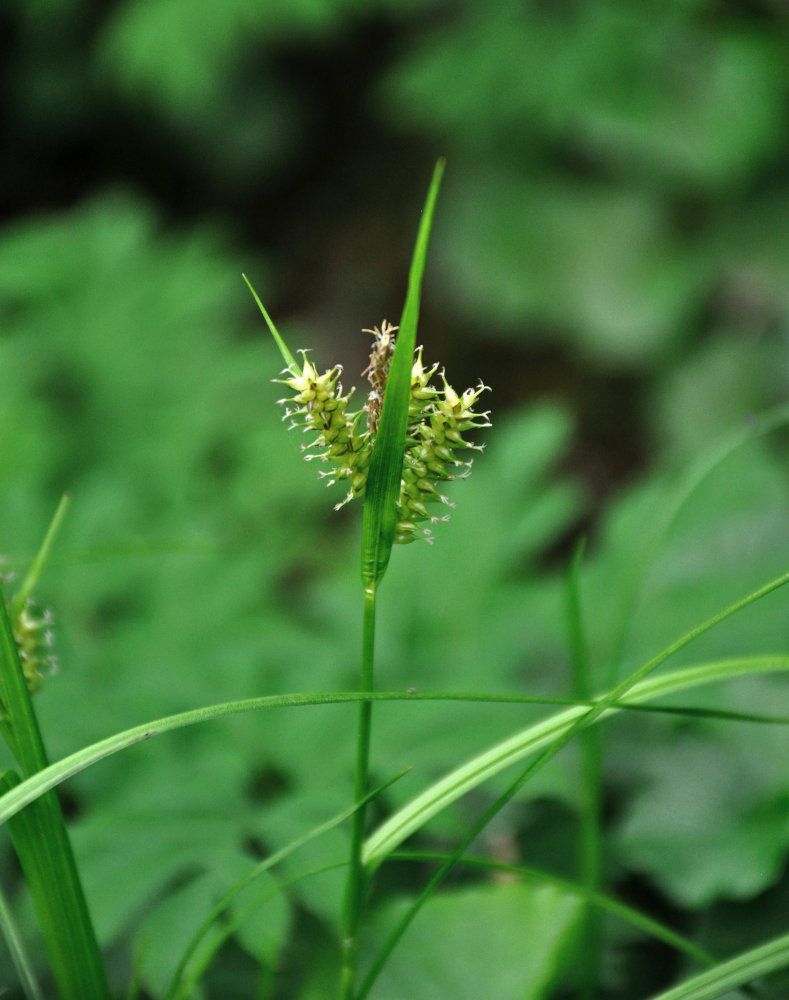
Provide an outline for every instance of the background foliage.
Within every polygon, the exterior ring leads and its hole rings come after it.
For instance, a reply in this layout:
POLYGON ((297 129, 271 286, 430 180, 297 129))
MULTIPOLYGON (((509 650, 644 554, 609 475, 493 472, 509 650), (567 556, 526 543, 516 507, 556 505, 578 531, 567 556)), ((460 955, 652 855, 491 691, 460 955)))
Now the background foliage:
MULTIPOLYGON (((787 437, 782 432, 750 441, 717 466, 678 513, 651 563, 652 533, 691 464, 750 417, 786 400, 789 377, 789 146, 787 142, 789 11, 782 0, 518 0, 293 0, 265 3, 151 0, 10 1, 0 11, 0 317, 1 546, 12 569, 24 569, 63 490, 74 499, 40 598, 55 608, 60 669, 37 699, 53 758, 139 721, 202 704, 263 693, 354 687, 359 643, 358 510, 336 514, 274 408, 279 361, 239 278, 245 269, 292 346, 312 346, 318 364, 344 363, 349 384, 360 383, 368 344, 357 331, 399 313, 419 209, 435 157, 449 158, 428 269, 421 325, 426 360, 440 360, 459 389, 481 377, 493 387, 490 442, 435 545, 397 550, 381 597, 380 686, 566 694, 570 686, 561 579, 572 541, 583 531, 590 539, 582 583, 597 683, 632 668, 687 628, 788 566, 787 437)), ((143 989, 158 996, 198 915, 261 854, 276 849, 349 803, 353 709, 318 707, 241 718, 171 735, 91 769, 64 789, 80 864, 119 992, 140 960, 143 989)), ((782 728, 638 718, 612 725, 606 746, 606 875, 609 887, 724 955, 785 927, 789 739, 782 728)), ((476 879, 438 897, 380 987, 380 997, 403 996, 434 967, 443 984, 459 952, 467 963, 452 995, 484 995, 492 947, 502 956, 496 997, 547 997, 572 944, 574 905, 561 893, 476 879), (504 974, 519 941, 534 938, 528 908, 541 915, 542 961, 504 974), (513 939, 464 938, 469 919, 511 927, 513 939)), ((318 997, 332 975, 341 873, 306 880, 270 900, 222 952, 203 995, 249 997, 256 959, 280 969, 277 996, 318 997)), ((376 709, 375 778, 414 768, 386 794, 394 806, 460 760, 523 723, 524 709, 425 704, 376 709)), ((483 849, 573 876, 578 774, 574 753, 564 752, 497 823, 483 849)), ((611 922, 603 976, 607 998, 643 997, 680 973, 678 957, 611 922)), ((780 593, 683 652, 684 660, 786 650, 789 628, 780 593)), ((773 677, 703 694, 709 705, 767 711, 787 694, 773 677)), ((293 857, 283 879, 342 857, 345 832, 335 830, 293 857)), ((421 875, 406 865, 382 879, 381 927, 421 875)), ((444 845, 482 803, 474 800, 434 820, 424 843, 444 845)), ((2 841, 2 880, 26 913, 9 847, 2 841)))

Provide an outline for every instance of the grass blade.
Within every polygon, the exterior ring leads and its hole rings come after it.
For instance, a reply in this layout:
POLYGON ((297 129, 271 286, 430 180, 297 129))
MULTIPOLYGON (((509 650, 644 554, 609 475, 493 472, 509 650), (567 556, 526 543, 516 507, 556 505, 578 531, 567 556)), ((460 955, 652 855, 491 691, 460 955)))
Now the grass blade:
POLYGON ((395 534, 397 518, 396 508, 399 495, 406 434, 409 398, 422 282, 430 233, 437 198, 445 163, 440 159, 435 168, 421 220, 410 270, 407 294, 388 377, 379 427, 371 456, 365 495, 362 529, 362 578, 365 588, 376 587, 387 567, 395 534))
MULTIPOLYGON (((3 893, 0 890, 0 930, 5 940, 25 996, 29 1000, 44 1000, 29 958, 7 902, 3 893)), ((0 793, 18 783, 19 779, 15 773, 7 772, 0 776, 0 793)))
POLYGON ((715 1000, 732 990, 745 985, 755 979, 789 966, 789 935, 783 935, 745 952, 694 976, 678 986, 654 996, 649 1000, 715 1000))
MULTIPOLYGON (((55 793, 50 790, 19 814, 11 828, 12 839, 32 898, 52 969, 62 1000, 106 1000, 110 994, 107 979, 59 802, 55 793)), ((12 749, 26 778, 30 778, 47 767, 48 761, 37 720, 19 659, 18 652, 4 598, 0 595, 0 689, 13 736, 12 749)), ((7 786, 12 780, 6 775, 7 786)), ((14 795, 14 789, 5 794, 14 795)))
MULTIPOLYGON (((102 760, 150 738, 181 728, 238 714, 262 709, 352 703, 367 699, 374 701, 470 701, 486 703, 562 704, 570 708, 518 733, 484 752, 495 759, 486 778, 543 745, 533 742, 545 737, 545 732, 560 729, 589 708, 588 704, 579 705, 566 699, 525 696, 504 696, 458 692, 429 692, 409 694, 402 691, 384 691, 365 694, 357 692, 319 692, 264 696, 203 707, 146 722, 98 741, 67 756, 27 779, 0 797, 0 826, 52 788, 102 760)), ((763 656, 721 661, 689 667, 648 680, 636 686, 626 698, 611 707, 610 712, 632 709, 647 710, 646 701, 703 685, 755 674, 789 670, 789 656, 763 656)), ((673 714, 679 712, 744 721, 787 724, 785 718, 672 707, 653 710, 673 714)), ((370 847, 382 831, 382 827, 366 842, 366 858, 369 863, 370 847)))
POLYGON ((633 559, 630 578, 622 589, 625 599, 618 613, 618 623, 614 631, 616 638, 614 649, 609 661, 607 683, 613 683, 631 625, 647 579, 656 557, 681 512, 703 482, 738 449, 789 424, 789 406, 783 404, 764 413, 717 441, 694 462, 684 473, 681 481, 671 492, 665 504, 661 505, 657 515, 646 529, 640 558, 633 559))
MULTIPOLYGON (((567 737, 570 731, 582 724, 583 717, 590 714, 588 709, 576 706, 550 716, 499 743, 468 761, 436 782, 383 823, 366 841, 364 851, 365 864, 377 866, 408 837, 439 812, 504 768, 567 737)), ((731 615, 789 582, 789 574, 784 574, 719 613, 678 639, 597 702, 593 722, 597 722, 620 709, 618 701, 629 703, 660 696, 658 692, 669 694, 673 682, 687 673, 683 671, 648 680, 647 675, 689 642, 731 615)), ((737 664, 758 662, 775 664, 778 669, 784 669, 788 658, 780 656, 731 661, 736 671, 737 664)), ((730 675, 725 664, 715 664, 712 669, 720 668, 720 679, 730 675)))
MULTIPOLYGON (((757 589, 711 617, 686 633, 601 697, 591 708, 584 710, 560 732, 553 734, 537 758, 528 765, 499 797, 466 830, 453 851, 416 897, 378 951, 359 989, 356 1000, 365 1000, 389 957, 420 909, 462 857, 468 846, 486 827, 505 805, 512 801, 527 782, 579 733, 589 726, 601 721, 614 705, 624 698, 653 671, 675 653, 699 636, 756 601, 789 583, 788 572, 757 589)), ((374 862, 380 864, 384 854, 374 862)), ((408 818, 408 807, 403 811, 408 818)), ((366 859, 371 856, 368 850, 366 859)))
POLYGON ((52 546, 61 526, 69 504, 69 497, 64 494, 60 501, 37 554, 19 590, 9 605, 9 616, 13 622, 23 609, 27 600, 33 592, 42 570, 49 557, 52 546))
MULTIPOLYGON (((581 881, 590 895, 598 892, 601 882, 603 849, 602 840, 602 792, 603 732, 601 728, 589 726, 581 734, 581 780, 580 785, 578 862, 581 881)), ((565 602, 568 634, 570 649, 574 697, 581 701, 590 700, 593 695, 591 669, 580 592, 580 572, 584 549, 583 540, 576 548, 571 561, 566 583, 565 602)), ((599 911, 586 904, 582 915, 580 963, 581 1000, 593 1000, 597 993, 601 936, 599 911)))
POLYGON ((256 292, 246 275, 242 274, 243 279, 247 285, 275 341, 286 364, 288 369, 298 370, 298 366, 295 358, 289 350, 270 317, 256 292))

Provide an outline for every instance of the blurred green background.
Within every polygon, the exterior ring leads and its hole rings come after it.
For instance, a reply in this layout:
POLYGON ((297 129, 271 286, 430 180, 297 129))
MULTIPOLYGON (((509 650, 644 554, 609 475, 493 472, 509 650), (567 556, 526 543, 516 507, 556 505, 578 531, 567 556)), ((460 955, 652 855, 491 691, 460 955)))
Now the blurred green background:
MULTIPOLYGON (((347 385, 360 385, 370 346, 359 330, 399 315, 422 201, 436 157, 448 157, 426 278, 419 338, 458 390, 484 379, 495 424, 450 523, 436 528, 436 544, 397 550, 381 594, 379 686, 568 693, 561 578, 574 539, 588 535, 584 591, 597 681, 634 667, 693 624, 788 567, 789 439, 784 431, 752 440, 717 467, 683 508, 647 571, 650 533, 689 466, 752 417, 786 401, 789 384, 789 8, 785 0, 211 0, 6 0, 0 11, 0 455, 0 547, 14 571, 24 571, 64 490, 73 504, 39 597, 56 612, 59 667, 36 701, 53 758, 128 726, 189 707, 265 693, 354 687, 359 643, 358 509, 330 510, 338 496, 323 489, 275 409, 280 360, 240 278, 245 270, 292 348, 310 347, 318 365, 344 364, 347 385)), ((208 902, 252 864, 349 803, 354 710, 332 707, 254 715, 163 737, 89 770, 62 790, 100 936, 120 992, 141 952, 143 990, 156 997, 208 902)), ((611 728, 606 789, 606 876, 616 891, 724 953, 785 928, 789 740, 779 728, 637 719, 611 728)), ((275 997, 323 996, 332 973, 341 872, 302 882, 261 909, 219 956, 204 995, 250 997, 256 961, 278 970, 275 997)), ((413 766, 386 798, 393 807, 467 755, 528 721, 531 712, 428 703, 377 709, 374 769, 378 781, 413 766)), ((486 845, 572 876, 578 762, 565 752, 497 826, 486 845)), ((603 996, 640 998, 680 973, 681 960, 615 925, 608 929, 603 996)), ((787 649, 789 619, 779 593, 684 652, 684 661, 787 649)), ((441 932, 483 904, 466 890, 442 901, 405 957, 442 970, 441 932)), ((774 678, 704 695, 718 707, 773 709, 787 688, 774 678)), ((522 997, 506 981, 491 988, 484 940, 452 996, 522 997)), ((344 856, 345 832, 335 831, 294 858, 288 877, 344 856)), ((545 961, 559 966, 570 917, 547 903, 545 961)), ((445 845, 485 796, 434 820, 425 843, 445 845)), ((2 880, 31 924, 8 844, 2 841, 2 880)), ((420 879, 410 869, 383 882, 384 900, 420 879)), ((379 997, 408 993, 396 964, 379 997)), ((14 986, 0 944, 0 989, 14 986)), ((536 975, 533 997, 549 995, 551 978, 536 975)))

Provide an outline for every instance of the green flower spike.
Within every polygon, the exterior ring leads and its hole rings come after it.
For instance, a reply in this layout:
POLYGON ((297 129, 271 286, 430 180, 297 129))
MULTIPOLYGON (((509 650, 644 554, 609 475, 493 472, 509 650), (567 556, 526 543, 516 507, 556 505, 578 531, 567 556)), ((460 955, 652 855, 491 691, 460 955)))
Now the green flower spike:
POLYGON ((437 488, 438 482, 468 477, 473 461, 462 461, 454 452, 460 448, 481 451, 484 447, 465 440, 463 433, 474 428, 491 426, 488 412, 475 412, 473 406, 479 397, 488 387, 480 383, 477 389, 467 389, 460 398, 448 383, 442 370, 443 389, 438 390, 430 385, 430 380, 437 370, 437 364, 425 372, 422 361, 422 348, 418 348, 412 372, 411 399, 409 409, 409 435, 406 445, 398 509, 397 542, 407 542, 421 536, 432 542, 431 530, 418 524, 427 520, 434 524, 448 519, 449 515, 430 515, 427 503, 439 502, 451 508, 455 506, 437 488))
POLYGON ((305 351, 301 351, 303 362, 302 372, 285 369, 292 377, 276 380, 296 391, 296 396, 278 401, 287 406, 283 419, 291 419, 290 429, 302 425, 305 433, 318 432, 314 440, 302 446, 306 460, 318 459, 330 462, 335 466, 333 471, 319 473, 324 477, 330 477, 327 486, 344 479, 350 479, 350 492, 337 508, 363 493, 372 442, 369 434, 359 434, 362 411, 347 413, 347 407, 354 390, 343 396, 340 382, 341 366, 336 366, 320 375, 308 359, 305 351))
MULTIPOLYGON (((455 506, 438 490, 438 483, 468 476, 473 462, 457 456, 458 449, 482 450, 484 446, 471 443, 463 436, 471 429, 490 426, 489 412, 476 412, 473 407, 486 387, 482 383, 460 395, 450 386, 441 370, 442 388, 431 384, 439 365, 424 368, 421 346, 416 351, 412 370, 407 435, 397 512, 398 518, 395 540, 404 543, 420 537, 432 542, 432 532, 423 522, 437 523, 450 517, 431 514, 427 504, 440 503, 448 507, 455 506)), ((294 390, 295 396, 278 401, 286 407, 284 419, 291 419, 290 427, 302 427, 304 432, 317 434, 313 441, 302 446, 307 460, 317 458, 334 466, 333 470, 319 473, 332 483, 350 479, 350 491, 335 509, 364 493, 371 452, 376 436, 397 328, 385 321, 380 328, 362 331, 374 335, 369 367, 361 374, 367 374, 371 387, 364 410, 349 413, 347 408, 354 390, 343 396, 338 365, 320 375, 302 350, 303 365, 300 372, 295 364, 284 371, 289 377, 276 380, 294 390), (366 413, 366 427, 362 428, 361 414, 366 413)))
POLYGON ((57 660, 51 651, 53 643, 53 630, 54 618, 49 608, 42 611, 29 598, 13 625, 13 634, 19 651, 20 661, 29 691, 34 694, 40 689, 42 679, 45 675, 54 673, 57 667, 57 660))
MULTIPOLYGON (((19 659, 28 689, 34 695, 40 688, 43 677, 56 672, 58 662, 52 652, 54 617, 49 609, 41 610, 29 596, 24 602, 12 623, 13 636, 19 653, 19 659)), ((6 587, 13 579, 13 574, 0 574, 0 586, 6 587)), ((5 716, 5 711, 0 697, 0 716, 5 716)))

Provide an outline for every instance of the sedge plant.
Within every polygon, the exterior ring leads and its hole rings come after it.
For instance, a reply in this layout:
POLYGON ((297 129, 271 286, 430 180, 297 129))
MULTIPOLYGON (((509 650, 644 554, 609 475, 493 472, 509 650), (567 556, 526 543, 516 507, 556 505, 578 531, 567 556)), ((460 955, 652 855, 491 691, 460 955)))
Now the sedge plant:
MULTIPOLYGON (((789 967, 789 935, 781 935, 722 962, 669 928, 608 896, 600 886, 600 780, 603 746, 596 736, 602 722, 624 711, 660 711, 773 725, 788 725, 788 717, 653 705, 664 697, 733 678, 789 671, 789 655, 730 657, 653 675, 670 657, 713 628, 789 582, 785 573, 702 621, 601 693, 593 691, 579 580, 582 551, 579 547, 569 573, 566 598, 574 687, 572 699, 470 693, 377 691, 374 684, 376 601, 395 544, 431 540, 433 526, 446 518, 443 482, 468 475, 469 430, 489 426, 488 413, 476 410, 484 385, 456 393, 436 365, 426 365, 416 343, 420 292, 429 237, 443 166, 436 167, 419 230, 404 309, 397 327, 385 322, 374 330, 367 400, 357 409, 342 388, 338 366, 322 371, 302 351, 300 361, 290 351, 250 286, 287 366, 279 380, 285 387, 286 420, 306 435, 305 455, 322 463, 321 473, 347 490, 339 505, 363 499, 361 570, 362 626, 359 690, 270 695, 191 710, 134 726, 49 765, 30 697, 44 668, 46 619, 31 612, 31 592, 63 512, 62 506, 30 573, 8 606, 0 599, 0 729, 20 765, 0 777, 0 824, 8 823, 37 912, 59 998, 108 998, 107 979, 54 789, 66 779, 114 753, 172 730, 241 712, 278 710, 320 704, 358 704, 354 799, 344 810, 258 863, 214 905, 176 963, 163 1000, 185 1000, 244 913, 225 917, 253 880, 310 841, 346 821, 352 825, 348 855, 335 861, 346 870, 336 997, 340 1000, 363 1000, 424 903, 455 866, 553 885, 585 907, 581 931, 586 947, 600 947, 599 915, 608 913, 680 951, 702 969, 653 1000, 712 1000, 769 972, 789 967), (383 789, 370 787, 369 763, 374 702, 450 700, 555 704, 555 710, 459 765, 411 799, 373 831, 367 831, 368 803, 383 789), (575 738, 581 739, 585 793, 580 809, 581 859, 579 880, 573 883, 518 865, 505 865, 469 855, 468 848, 488 823, 562 748, 575 738), (439 866, 364 969, 360 970, 360 941, 369 882, 382 863, 416 859, 439 866), (517 770, 511 782, 445 854, 404 852, 403 842, 443 810, 508 767, 517 770)), ((28 999, 43 997, 1 897, 0 919, 28 999)), ((595 954, 585 961, 582 972, 585 995, 595 996, 598 962, 595 954)), ((669 519, 702 477, 726 455, 725 450, 706 464, 669 509, 669 519)), ((753 428, 731 448, 788 421, 784 412, 753 428)))
MULTIPOLYGON (((486 387, 481 383, 458 394, 440 372, 441 386, 435 386, 438 364, 426 367, 416 341, 422 279, 431 227, 444 165, 439 160, 431 182, 413 256, 406 299, 398 328, 386 321, 369 331, 374 340, 367 373, 371 387, 364 407, 350 411, 353 390, 343 395, 339 365, 321 373, 303 351, 300 365, 285 345, 264 307, 251 288, 287 366, 280 381, 293 393, 281 401, 292 428, 303 430, 311 439, 303 446, 307 459, 318 458, 330 467, 320 472, 332 483, 347 483, 347 494, 337 507, 363 496, 361 579, 363 594, 362 647, 359 692, 366 694, 374 690, 376 599, 394 544, 433 539, 430 525, 448 518, 427 505, 452 506, 440 488, 445 481, 468 476, 472 462, 460 456, 470 449, 480 449, 464 436, 472 429, 490 426, 487 412, 474 409, 486 387)), ((361 918, 368 877, 362 859, 366 822, 365 798, 368 794, 372 701, 362 700, 358 709, 354 797, 355 804, 342 921, 340 1000, 351 1000, 355 995, 361 918)))
MULTIPOLYGON (((300 365, 291 354, 251 286, 251 290, 287 365, 282 382, 295 394, 282 400, 292 427, 301 429, 312 437, 303 447, 308 459, 318 458, 331 467, 320 475, 348 484, 347 494, 337 507, 363 495, 362 574, 364 601, 360 693, 367 696, 359 704, 352 836, 342 924, 339 1000, 364 1000, 411 920, 453 867, 461 862, 469 845, 524 784, 574 737, 581 736, 583 768, 579 861, 582 892, 587 901, 582 929, 582 992, 588 1000, 596 995, 600 946, 599 903, 589 904, 600 896, 602 740, 594 724, 634 694, 660 664, 705 631, 789 581, 787 573, 690 631, 601 696, 594 698, 578 581, 583 547, 579 547, 571 564, 567 588, 567 620, 577 705, 551 721, 547 729, 529 728, 526 747, 517 737, 462 766, 392 817, 368 840, 364 839, 373 699, 376 596, 395 542, 409 542, 420 536, 432 540, 424 522, 443 520, 429 511, 428 502, 448 503, 436 484, 457 476, 457 467, 471 468, 457 457, 455 449, 473 447, 462 435, 471 428, 489 426, 488 414, 473 410, 485 385, 457 394, 442 375, 442 390, 430 384, 438 366, 425 369, 421 348, 415 349, 420 290, 429 233, 443 164, 438 163, 429 192, 411 268, 408 292, 399 330, 387 323, 370 331, 375 340, 368 370, 371 390, 364 410, 349 411, 352 393, 343 396, 338 365, 322 374, 304 355, 300 365), (393 857, 400 843, 441 809, 478 784, 481 773, 488 775, 542 746, 539 754, 458 841, 375 957, 362 982, 358 982, 359 930, 368 880, 382 860, 393 857)), ((768 951, 772 960, 782 949, 768 951)))
MULTIPOLYGON (((448 503, 437 486, 464 466, 455 449, 473 447, 462 435, 473 427, 489 426, 488 414, 473 410, 485 386, 455 393, 443 377, 443 389, 431 385, 438 366, 426 369, 415 339, 424 258, 442 167, 439 163, 429 193, 412 265, 408 293, 399 331, 387 323, 371 331, 374 341, 368 374, 372 388, 365 409, 350 412, 351 393, 343 395, 337 366, 321 374, 306 356, 298 364, 250 286, 287 365, 282 381, 293 394, 282 400, 292 425, 311 436, 303 447, 307 458, 318 458, 330 466, 321 475, 347 484, 347 494, 337 507, 363 495, 362 574, 364 601, 354 811, 343 915, 339 1000, 365 1000, 412 920, 448 874, 460 863, 495 870, 495 864, 467 856, 467 849, 503 807, 571 740, 580 736, 582 746, 583 790, 580 812, 579 883, 569 888, 585 902, 581 932, 581 986, 584 998, 596 996, 599 972, 600 916, 621 906, 601 892, 601 778, 603 745, 597 723, 625 707, 633 709, 672 690, 711 679, 789 667, 787 656, 745 658, 699 665, 652 679, 650 675, 675 653, 734 614, 789 583, 789 574, 783 574, 690 630, 600 696, 593 692, 579 585, 583 545, 578 548, 570 567, 566 593, 567 624, 574 680, 573 704, 464 763, 410 801, 365 839, 365 829, 372 708, 379 696, 373 687, 376 596, 395 543, 431 537, 425 522, 443 519, 430 513, 427 502, 448 503), (370 879, 382 862, 400 857, 438 862, 438 868, 375 954, 363 977, 358 974, 359 938, 365 895, 370 879), (531 757, 505 791, 471 824, 448 855, 398 854, 401 844, 436 814, 492 776, 523 759, 531 757)), ((651 926, 649 932, 683 951, 708 969, 671 993, 671 998, 715 996, 713 984, 742 985, 751 978, 753 969, 772 971, 786 961, 786 938, 780 938, 724 964, 666 928, 651 926)), ((630 911, 625 919, 646 928, 645 917, 630 911)), ((754 721, 786 724, 786 717, 750 718, 754 721)), ((658 526, 657 546, 675 511, 670 507, 668 524, 658 526)), ((679 507, 693 490, 680 490, 679 507)), ((527 869, 516 868, 521 877, 531 877, 527 869)), ((704 710, 691 709, 688 714, 705 716, 704 710)))

